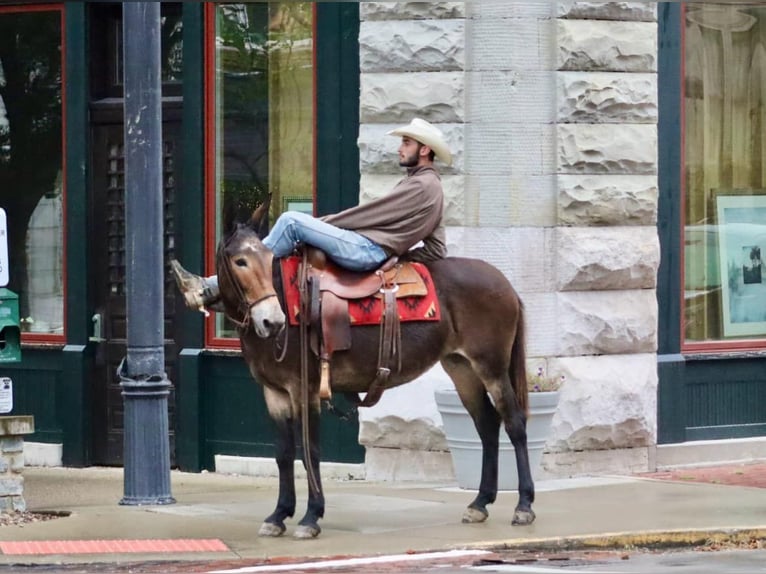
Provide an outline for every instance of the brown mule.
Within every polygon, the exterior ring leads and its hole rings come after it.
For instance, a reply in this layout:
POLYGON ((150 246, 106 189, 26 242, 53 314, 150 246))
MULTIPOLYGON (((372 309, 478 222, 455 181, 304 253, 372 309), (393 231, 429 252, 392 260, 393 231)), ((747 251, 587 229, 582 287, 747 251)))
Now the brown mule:
MULTIPOLYGON (((485 261, 461 258, 449 258, 427 263, 441 304, 441 321, 401 323, 402 372, 391 372, 388 388, 411 382, 439 361, 454 383, 461 400, 475 422, 483 447, 480 490, 463 515, 463 522, 483 522, 488 516, 487 505, 494 502, 497 494, 499 434, 501 423, 515 448, 519 485, 519 500, 511 523, 528 524, 533 522, 534 487, 528 459, 526 429, 527 395, 522 301, 504 275, 485 261)), ((265 520, 259 532, 263 536, 279 536, 286 530, 284 520, 295 513, 296 501, 293 466, 296 456, 295 437, 302 419, 302 404, 309 404, 304 435, 310 448, 305 449, 310 479, 308 508, 295 533, 296 538, 313 538, 321 532, 317 521, 324 516, 325 504, 319 472, 319 361, 311 354, 306 374, 309 387, 306 395, 301 388, 301 354, 297 327, 288 326, 281 304, 280 282, 272 277, 273 254, 261 242, 256 231, 259 222, 256 218, 240 225, 220 244, 217 257, 219 287, 227 315, 238 323, 242 352, 254 379, 263 386, 266 404, 278 430, 275 442, 280 487, 276 509, 265 520), (283 358, 275 350, 275 342, 283 342, 286 329, 288 344, 283 358)), ((332 362, 333 392, 365 393, 376 376, 376 363, 369 358, 377 356, 380 335, 378 326, 354 326, 351 350, 335 353, 332 362)))

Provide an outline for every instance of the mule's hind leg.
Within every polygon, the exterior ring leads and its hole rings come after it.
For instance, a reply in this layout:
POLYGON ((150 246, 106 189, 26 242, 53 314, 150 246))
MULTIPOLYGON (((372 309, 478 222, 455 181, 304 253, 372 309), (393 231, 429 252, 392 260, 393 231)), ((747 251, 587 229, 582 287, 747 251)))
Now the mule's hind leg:
POLYGON ((487 390, 492 397, 496 409, 503 423, 505 429, 514 447, 518 479, 519 500, 512 521, 513 525, 525 525, 530 524, 536 519, 532 507, 535 497, 534 484, 532 479, 527 446, 526 421, 526 412, 520 408, 510 382, 510 377, 505 371, 492 377, 485 373, 482 378, 487 384, 487 390))
POLYGON ((296 506, 296 496, 294 480, 294 464, 296 453, 295 443, 294 424, 288 394, 264 387, 264 394, 269 411, 277 430, 275 439, 276 461, 279 473, 279 491, 277 505, 273 513, 265 519, 259 531, 259 536, 276 537, 280 536, 287 530, 284 522, 285 518, 293 517, 296 506))
POLYGON ((500 419, 489 399, 483 384, 466 359, 459 355, 451 355, 442 360, 442 365, 453 381, 463 404, 473 420, 482 444, 482 468, 479 490, 475 499, 469 505, 464 513, 462 521, 466 523, 484 522, 488 517, 487 505, 495 502, 498 488, 499 429, 500 419))
MULTIPOLYGON (((299 523, 293 536, 300 539, 308 539, 317 537, 321 531, 318 520, 324 516, 325 505, 320 472, 320 445, 319 441, 320 435, 320 409, 318 400, 309 410, 309 447, 311 466, 317 484, 312 484, 309 471, 306 465, 306 458, 304 453, 303 462, 309 476, 309 495, 306 513, 299 523)), ((306 445, 302 445, 305 453, 306 445)))

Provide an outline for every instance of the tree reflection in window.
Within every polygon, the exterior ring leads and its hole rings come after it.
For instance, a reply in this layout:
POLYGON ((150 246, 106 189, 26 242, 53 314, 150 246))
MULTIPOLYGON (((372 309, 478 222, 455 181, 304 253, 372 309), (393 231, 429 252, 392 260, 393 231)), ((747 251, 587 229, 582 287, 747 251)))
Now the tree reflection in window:
MULTIPOLYGON (((314 197, 314 4, 307 2, 269 2, 208 5, 208 21, 214 33, 208 37, 208 48, 214 51, 214 64, 207 74, 213 85, 212 109, 208 119, 213 122, 213 137, 208 143, 210 156, 215 158, 213 199, 215 207, 215 228, 210 241, 214 243, 234 222, 246 219, 256 205, 271 195, 271 221, 287 208, 312 212, 314 197)), ((217 336, 231 336, 234 331, 225 327, 223 318, 219 315, 216 330, 217 336)))
POLYGON ((0 9, 0 205, 6 210, 8 222, 10 289, 19 294, 21 315, 25 320, 22 326, 27 331, 63 334, 62 211, 62 76, 61 11, 14 12, 0 9))

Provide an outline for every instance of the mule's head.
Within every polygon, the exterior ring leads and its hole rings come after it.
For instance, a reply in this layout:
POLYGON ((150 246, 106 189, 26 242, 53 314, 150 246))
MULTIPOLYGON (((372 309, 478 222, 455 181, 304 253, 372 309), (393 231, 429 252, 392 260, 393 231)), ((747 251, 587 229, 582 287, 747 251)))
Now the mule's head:
POLYGON ((261 242, 257 231, 260 220, 256 220, 257 211, 246 224, 238 224, 230 235, 222 241, 218 249, 216 261, 220 291, 228 315, 241 323, 251 324, 258 337, 266 338, 276 335, 285 327, 286 317, 282 310, 273 284, 272 275, 273 253, 261 242))

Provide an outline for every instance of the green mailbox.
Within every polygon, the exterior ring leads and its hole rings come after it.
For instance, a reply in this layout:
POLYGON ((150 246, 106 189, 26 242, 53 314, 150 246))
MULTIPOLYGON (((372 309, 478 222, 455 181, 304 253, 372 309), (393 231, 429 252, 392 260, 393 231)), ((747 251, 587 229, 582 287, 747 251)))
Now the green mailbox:
POLYGON ((21 361, 21 338, 19 312, 18 295, 6 288, 0 288, 0 364, 7 363, 17 362, 21 361))

